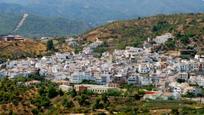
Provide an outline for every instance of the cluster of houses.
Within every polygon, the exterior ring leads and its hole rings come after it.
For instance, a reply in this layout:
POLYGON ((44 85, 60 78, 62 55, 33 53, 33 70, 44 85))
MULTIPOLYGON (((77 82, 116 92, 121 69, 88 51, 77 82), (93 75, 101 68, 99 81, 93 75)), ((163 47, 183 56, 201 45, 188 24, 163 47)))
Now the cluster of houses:
MULTIPOLYGON (((42 75, 47 76, 47 80, 48 79, 55 81, 69 80, 69 83, 64 82, 60 82, 60 88, 66 90, 72 88, 68 84, 78 84, 74 86, 77 90, 84 89, 92 90, 92 91, 100 93, 106 92, 110 88, 115 88, 125 83, 130 84, 141 87, 151 85, 155 86, 159 92, 151 94, 162 95, 167 94, 171 96, 176 96, 176 98, 189 92, 196 94, 202 93, 199 87, 204 87, 204 55, 196 55, 195 58, 188 60, 184 60, 178 57, 167 56, 167 55, 154 52, 150 51, 151 47, 146 47, 145 43, 143 48, 127 47, 123 50, 116 50, 112 52, 107 52, 103 53, 101 58, 97 58, 92 55, 93 49, 104 42, 97 40, 97 41, 84 48, 82 52, 78 54, 73 53, 57 53, 51 56, 45 56, 41 58, 26 58, 28 59, 9 61, 0 65, 0 76, 8 76, 12 78, 19 76, 27 76, 32 73, 38 71, 42 75), (94 81, 97 85, 77 85, 86 80, 86 81, 94 81)), ((167 34, 157 38, 155 42, 159 42, 157 43, 160 44, 164 42, 173 36, 167 34)))

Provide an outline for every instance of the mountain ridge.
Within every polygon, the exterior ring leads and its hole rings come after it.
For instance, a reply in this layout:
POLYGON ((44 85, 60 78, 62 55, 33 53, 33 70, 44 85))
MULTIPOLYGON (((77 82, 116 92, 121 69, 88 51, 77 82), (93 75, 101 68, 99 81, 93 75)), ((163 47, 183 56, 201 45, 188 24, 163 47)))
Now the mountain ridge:
MULTIPOLYGON (((14 33, 12 34, 19 34, 27 37, 31 37, 50 36, 59 36, 74 35, 79 34, 86 31, 86 30, 90 29, 90 26, 81 21, 70 20, 65 18, 58 17, 52 18, 49 17, 49 18, 41 16, 33 15, 29 15, 21 27, 14 33)), ((23 15, 14 13, 1 13, 0 16, 0 26, 1 26, 0 30, 0 34, 8 34, 13 32, 17 25, 20 21, 23 15)))
POLYGON ((54 16, 65 17, 69 19, 75 19, 73 20, 80 19, 88 23, 93 23, 93 25, 99 25, 104 23, 110 20, 116 20, 133 18, 147 16, 151 16, 161 14, 184 13, 193 13, 204 12, 204 2, 201 0, 187 0, 189 1, 183 0, 153 0, 155 1, 149 0, 125 0, 127 1, 119 0, 112 0, 111 2, 108 0, 33 0, 23 0, 25 1, 19 0, 4 0, 0 2, 2 3, 13 4, 17 4, 21 6, 23 10, 35 15, 54 16))
POLYGON ((87 32, 82 35, 85 41, 95 41, 97 37, 97 39, 107 42, 110 50, 119 49, 124 49, 126 45, 127 46, 133 46, 137 47, 142 45, 143 42, 149 38, 153 39, 154 38, 163 34, 168 33, 172 33, 175 38, 173 41, 168 41, 167 43, 171 42, 169 48, 168 45, 170 44, 164 44, 164 46, 168 49, 185 49, 192 46, 193 44, 194 48, 202 48, 204 43, 203 44, 204 38, 204 14, 202 13, 195 14, 191 13, 192 14, 183 14, 165 15, 161 15, 149 17, 140 18, 132 20, 117 21, 98 27, 87 32))
MULTIPOLYGON (((53 21, 58 16, 61 20, 63 17, 63 22, 72 22, 71 26, 72 25, 77 25, 77 27, 70 26, 70 24, 66 25, 61 24, 62 28, 64 28, 63 33, 58 30, 55 34, 46 34, 47 33, 53 33, 53 31, 46 30, 44 35, 65 35, 65 33, 71 35, 75 34, 79 34, 90 29, 90 28, 99 26, 115 20, 123 20, 132 19, 140 17, 152 16, 162 14, 188 13, 200 13, 204 12, 204 2, 201 0, 155 0, 154 1, 150 0, 125 0, 127 1, 119 0, 112 0, 111 2, 108 0, 0 0, 0 13, 9 14, 16 13, 14 14, 22 15, 26 13, 40 17, 46 17, 48 21, 50 18, 52 21, 44 22, 46 24, 51 22, 56 24, 58 20, 53 21), (67 30, 74 28, 71 32, 67 31, 67 30)), ((35 32, 33 36, 38 35, 38 36, 42 34, 41 31, 34 30, 35 32)), ((33 25, 29 25, 32 27, 27 26, 30 28, 33 28, 33 25)), ((32 36, 33 33, 29 34, 32 36)), ((50 27, 55 27, 54 25, 50 27)), ((25 32, 22 33, 25 34, 25 32)))

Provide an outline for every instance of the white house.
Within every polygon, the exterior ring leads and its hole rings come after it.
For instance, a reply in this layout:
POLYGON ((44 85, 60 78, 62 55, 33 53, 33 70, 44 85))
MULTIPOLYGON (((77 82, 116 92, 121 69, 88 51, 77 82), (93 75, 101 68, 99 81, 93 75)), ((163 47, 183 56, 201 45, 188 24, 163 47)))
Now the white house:
POLYGON ((67 92, 73 89, 73 87, 72 86, 64 85, 60 85, 59 88, 60 89, 64 92, 67 92))
POLYGON ((144 77, 140 76, 138 77, 139 79, 139 84, 142 86, 150 85, 153 84, 152 79, 151 77, 144 77))
POLYGON ((72 74, 70 79, 70 83, 76 83, 76 84, 80 83, 84 80, 93 80, 93 81, 97 80, 93 77, 84 73, 85 72, 76 72, 72 74))
POLYGON ((124 53, 124 54, 126 57, 127 58, 134 59, 143 52, 143 49, 141 48, 127 47, 126 48, 126 49, 124 53))
POLYGON ((188 81, 189 77, 188 73, 184 72, 180 72, 182 73, 179 73, 177 79, 182 79, 180 80, 188 81))
POLYGON ((190 64, 186 62, 181 62, 183 63, 178 63, 176 69, 177 67, 177 71, 180 72, 189 72, 191 69, 190 64))
POLYGON ((130 76, 127 80, 128 84, 130 84, 134 85, 138 84, 139 80, 138 76, 130 76))
POLYGON ((151 71, 149 70, 151 70, 149 65, 147 64, 139 64, 138 68, 138 72, 141 73, 147 73, 151 71))
POLYGON ((105 85, 108 84, 111 80, 111 75, 109 74, 102 74, 101 77, 101 83, 99 83, 105 85))
POLYGON ((117 88, 109 87, 105 85, 92 85, 82 84, 80 85, 74 85, 74 87, 76 91, 80 91, 81 86, 82 87, 86 89, 95 92, 93 93, 97 93, 100 94, 105 93, 109 90, 111 89, 115 89, 120 90, 117 88))
POLYGON ((158 44, 162 44, 166 42, 167 41, 169 40, 167 39, 174 38, 172 34, 170 33, 166 33, 166 34, 159 36, 158 36, 154 39, 152 40, 154 41, 158 44))
POLYGON ((204 80, 203 76, 197 76, 196 79, 197 84, 202 87, 204 87, 204 80))

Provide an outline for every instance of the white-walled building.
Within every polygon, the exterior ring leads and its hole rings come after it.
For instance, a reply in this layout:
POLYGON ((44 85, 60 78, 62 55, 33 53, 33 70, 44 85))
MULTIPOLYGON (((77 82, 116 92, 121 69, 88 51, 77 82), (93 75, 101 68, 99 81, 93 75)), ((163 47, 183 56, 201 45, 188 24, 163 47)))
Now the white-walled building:
POLYGON ((166 33, 166 34, 159 36, 157 36, 157 37, 153 39, 157 44, 162 44, 166 42, 167 41, 169 40, 167 39, 174 38, 174 36, 170 33, 166 33))

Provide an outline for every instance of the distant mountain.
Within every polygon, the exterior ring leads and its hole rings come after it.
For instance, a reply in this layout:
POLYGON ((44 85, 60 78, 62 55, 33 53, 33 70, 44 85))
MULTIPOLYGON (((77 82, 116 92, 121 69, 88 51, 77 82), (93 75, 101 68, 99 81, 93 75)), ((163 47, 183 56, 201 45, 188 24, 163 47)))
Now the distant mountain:
POLYGON ((49 18, 32 15, 29 15, 27 19, 23 25, 17 32, 23 35, 30 36, 58 36, 71 35, 78 34, 84 32, 90 28, 86 23, 79 21, 70 20, 65 18, 49 18))
POLYGON ((50 33, 56 34, 58 35, 67 33, 68 34, 78 33, 83 32, 89 29, 89 27, 95 27, 102 24, 116 20, 133 19, 139 17, 150 16, 160 14, 183 13, 193 13, 204 12, 204 0, 110 0, 51 0, 0 0, 0 12, 5 14, 14 13, 18 14, 23 15, 23 13, 28 13, 36 16, 35 18, 39 18, 40 22, 39 23, 34 19, 32 19, 36 21, 29 23, 30 18, 28 19, 28 23, 26 23, 26 27, 21 28, 20 33, 33 35, 40 35, 44 32, 46 36, 50 33), (40 31, 41 29, 35 29, 35 27, 32 23, 44 25, 40 26, 46 31, 40 31), (63 30, 59 31, 59 26, 63 30), (52 28, 56 26, 58 28, 52 28), (28 29, 30 31, 27 33, 28 29), (45 18, 41 18, 42 17, 47 17, 45 18), (64 24, 62 23, 67 22, 64 24), (61 19, 61 21, 58 20, 61 19))
MULTIPOLYGON (((33 15, 29 15, 23 24, 15 34, 19 34, 30 37, 36 36, 61 36, 78 34, 84 32, 90 28, 86 23, 79 21, 70 20, 65 18, 61 18, 55 17, 57 18, 51 17, 45 17, 33 15)), ((20 21, 23 15, 12 13, 1 13, 0 16, 0 34, 7 34, 13 32, 15 28, 20 21)))
POLYGON ((28 11, 29 10, 25 8, 27 7, 23 7, 22 5, 16 4, 2 3, 0 1, 0 12, 3 13, 20 13, 18 14, 23 13, 24 13, 28 11))
POLYGON ((2 3, 16 4, 20 5, 25 8, 24 11, 25 11, 36 14, 36 15, 51 16, 65 17, 71 19, 77 20, 81 20, 85 21, 94 25, 101 24, 108 21, 121 19, 125 19, 134 18, 140 16, 149 16, 159 14, 180 13, 203 12, 204 12, 204 4, 203 0, 110 0, 57 0, 1 0, 2 3))
POLYGON ((21 18, 20 15, 15 14, 11 13, 13 14, 9 13, 0 13, 0 34, 7 34, 13 31, 15 27, 20 19, 21 18))

